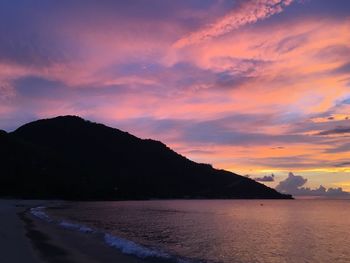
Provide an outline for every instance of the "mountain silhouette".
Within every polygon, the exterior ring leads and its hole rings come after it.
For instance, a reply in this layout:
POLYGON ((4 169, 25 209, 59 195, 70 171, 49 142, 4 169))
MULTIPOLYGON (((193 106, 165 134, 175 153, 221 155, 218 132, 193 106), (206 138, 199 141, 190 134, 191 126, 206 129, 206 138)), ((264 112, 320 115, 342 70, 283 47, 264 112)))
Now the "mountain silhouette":
POLYGON ((88 121, 76 116, 61 116, 55 118, 35 121, 24 125, 10 134, 0 130, 0 146, 1 174, 0 195, 25 198, 56 198, 76 200, 114 200, 137 199, 166 198, 248 198, 291 199, 291 195, 286 195, 248 178, 223 170, 214 169, 211 165, 196 163, 175 152, 159 141, 138 138, 126 132, 88 121))

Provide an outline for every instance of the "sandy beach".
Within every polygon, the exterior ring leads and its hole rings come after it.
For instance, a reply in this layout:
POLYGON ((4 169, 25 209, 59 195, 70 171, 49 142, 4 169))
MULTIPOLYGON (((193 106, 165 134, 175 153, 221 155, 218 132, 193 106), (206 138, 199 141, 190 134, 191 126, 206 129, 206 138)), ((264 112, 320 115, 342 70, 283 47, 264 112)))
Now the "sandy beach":
POLYGON ((78 263, 82 262, 86 263, 109 262, 134 263, 153 262, 155 261, 145 260, 123 254, 116 249, 109 247, 101 240, 91 235, 68 230, 36 218, 27 211, 32 207, 49 204, 49 201, 5 200, 0 200, 0 254, 2 263, 39 263, 43 262, 56 263, 78 263))
POLYGON ((30 240, 26 235, 25 223, 21 220, 18 213, 20 213, 26 210, 26 207, 35 203, 26 201, 21 202, 16 200, 0 200, 0 248, 1 262, 5 263, 24 262, 33 263, 42 262, 34 250, 30 240))

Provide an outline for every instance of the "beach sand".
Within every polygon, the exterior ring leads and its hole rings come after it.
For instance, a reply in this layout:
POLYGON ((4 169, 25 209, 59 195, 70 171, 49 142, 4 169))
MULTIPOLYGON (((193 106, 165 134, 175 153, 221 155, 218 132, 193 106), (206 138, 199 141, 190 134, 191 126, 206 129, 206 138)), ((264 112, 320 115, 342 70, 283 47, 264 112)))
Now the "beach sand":
POLYGON ((39 263, 43 262, 56 263, 95 263, 99 262, 114 263, 132 263, 155 262, 154 260, 145 260, 123 254, 116 249, 108 246, 102 240, 91 235, 61 228, 60 226, 43 221, 32 216, 28 211, 31 207, 50 204, 50 201, 5 200, 0 200, 0 263, 39 263))
POLYGON ((31 263, 41 262, 39 258, 33 249, 30 240, 26 236, 26 231, 24 222, 20 218, 18 214, 26 210, 26 206, 31 202, 19 202, 15 200, 0 200, 0 257, 1 257, 0 261, 3 263, 24 262, 31 263))

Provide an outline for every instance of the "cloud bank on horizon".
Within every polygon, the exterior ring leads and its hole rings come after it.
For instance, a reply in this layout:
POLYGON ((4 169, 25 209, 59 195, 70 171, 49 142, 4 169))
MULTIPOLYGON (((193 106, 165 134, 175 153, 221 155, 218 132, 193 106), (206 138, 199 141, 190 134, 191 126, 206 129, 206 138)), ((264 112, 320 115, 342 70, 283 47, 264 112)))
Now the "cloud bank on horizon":
POLYGON ((330 188, 340 187, 350 192, 349 165, 350 147, 349 140, 350 130, 350 2, 346 0, 248 0, 161 0, 97 1, 91 0, 59 1, 47 0, 44 4, 37 1, 4 0, 0 2, 0 129, 11 130, 28 121, 60 115, 73 114, 128 131, 138 136, 158 139, 192 159, 256 178, 273 173, 276 178, 265 183, 275 187, 290 170, 308 179, 305 187, 317 188, 320 184, 330 188))
POLYGON ((317 188, 313 189, 304 186, 307 182, 307 180, 301 176, 295 175, 290 172, 288 176, 285 180, 279 182, 275 189, 283 193, 288 193, 294 196, 308 196, 335 197, 350 198, 350 193, 343 191, 342 187, 334 188, 326 188, 321 185, 317 188))

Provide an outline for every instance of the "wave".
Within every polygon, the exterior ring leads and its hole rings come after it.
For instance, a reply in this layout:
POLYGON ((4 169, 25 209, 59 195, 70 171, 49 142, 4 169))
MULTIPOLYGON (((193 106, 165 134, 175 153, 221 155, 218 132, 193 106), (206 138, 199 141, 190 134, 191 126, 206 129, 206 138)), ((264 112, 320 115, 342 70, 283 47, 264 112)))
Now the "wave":
POLYGON ((105 234, 104 237, 105 242, 110 246, 113 247, 117 248, 126 254, 132 254, 142 258, 151 257, 157 257, 161 258, 170 259, 171 257, 167 254, 156 250, 150 249, 135 243, 129 240, 124 239, 110 234, 105 234))
POLYGON ((53 222, 53 221, 47 214, 44 210, 47 208, 44 206, 39 206, 37 207, 31 208, 30 211, 31 214, 40 219, 48 222, 53 222))
POLYGON ((60 226, 64 228, 81 232, 86 233, 96 233, 96 231, 89 227, 82 225, 69 222, 65 221, 61 221, 59 224, 60 226))
POLYGON ((157 249, 152 249, 136 243, 132 241, 95 229, 89 227, 84 225, 70 222, 63 220, 53 220, 44 210, 48 207, 42 206, 30 208, 30 213, 34 216, 44 221, 55 224, 63 228, 88 234, 102 234, 105 243, 109 246, 117 249, 125 254, 133 255, 140 258, 156 258, 164 260, 166 262, 186 263, 190 263, 190 261, 174 257, 169 254, 157 249))

